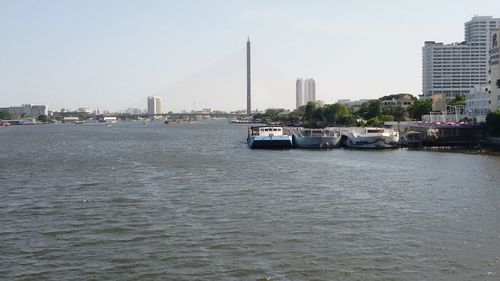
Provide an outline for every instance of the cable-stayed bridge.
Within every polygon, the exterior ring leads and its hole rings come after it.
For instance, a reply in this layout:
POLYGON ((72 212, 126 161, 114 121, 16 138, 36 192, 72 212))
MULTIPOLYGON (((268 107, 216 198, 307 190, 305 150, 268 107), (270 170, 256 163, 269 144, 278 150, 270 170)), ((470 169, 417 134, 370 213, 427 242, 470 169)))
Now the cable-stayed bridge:
MULTIPOLYGON (((246 48, 242 48, 171 84, 165 88, 150 94, 162 97, 162 112, 196 111, 205 108, 210 108, 214 110, 231 111, 242 110, 246 109, 246 48)), ((288 78, 270 63, 270 59, 261 54, 258 48, 252 48, 252 110, 271 108, 293 108, 295 99, 295 78, 288 78)), ((146 95, 143 100, 137 102, 133 105, 142 109, 146 104, 146 95)))

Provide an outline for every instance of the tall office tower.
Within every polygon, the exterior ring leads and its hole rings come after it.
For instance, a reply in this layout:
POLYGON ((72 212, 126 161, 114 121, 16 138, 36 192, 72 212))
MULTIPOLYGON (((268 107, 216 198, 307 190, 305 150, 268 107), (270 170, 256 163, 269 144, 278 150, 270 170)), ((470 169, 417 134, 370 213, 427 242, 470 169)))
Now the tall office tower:
POLYGON ((296 108, 300 108, 299 107, 304 105, 304 82, 302 78, 298 78, 296 81, 296 108))
POLYGON ((433 94, 444 94, 449 99, 459 95, 467 95, 474 86, 488 83, 490 39, 491 33, 496 29, 500 27, 500 18, 493 18, 490 16, 474 16, 470 21, 465 23, 465 42, 448 44, 438 43, 434 41, 426 41, 423 48, 422 69, 423 78, 422 83, 422 98, 427 99, 431 98, 433 94))
POLYGON ((311 101, 316 102, 316 84, 314 79, 310 78, 307 87, 308 85, 308 102, 311 101))
POLYGON ((315 102, 316 100, 316 84, 314 79, 310 78, 309 78, 305 80, 304 85, 304 90, 303 94, 304 100, 304 105, 305 105, 309 102, 315 102))
POLYGON ((158 114, 162 113, 161 106, 161 98, 157 96, 149 96, 147 99, 148 110, 148 114, 151 115, 158 114))
POLYGON ((491 48, 490 56, 490 60, 491 78, 489 86, 490 100, 491 101, 490 110, 493 111, 500 110, 500 29, 498 29, 492 33, 490 44, 491 48))
POLYGON ((246 48, 247 52, 247 115, 251 115, 251 61, 250 44, 249 37, 248 39, 246 48))

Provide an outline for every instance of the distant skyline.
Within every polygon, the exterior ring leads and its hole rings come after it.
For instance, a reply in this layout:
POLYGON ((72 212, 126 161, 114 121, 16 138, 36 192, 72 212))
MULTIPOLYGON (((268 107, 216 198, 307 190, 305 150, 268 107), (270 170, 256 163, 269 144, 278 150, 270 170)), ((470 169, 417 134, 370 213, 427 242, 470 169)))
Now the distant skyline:
POLYGON ((163 112, 209 108, 228 110, 246 109, 246 88, 245 45, 248 36, 252 44, 252 108, 281 107, 295 109, 295 81, 297 77, 314 77, 317 84, 316 99, 331 103, 339 99, 366 99, 402 92, 421 95, 422 49, 425 41, 437 41, 447 43, 463 41, 464 23, 476 15, 500 17, 500 1, 416 1, 409 3, 401 1, 351 1, 347 2, 321 1, 117 1, 68 1, 60 0, 46 1, 0 0, 0 106, 20 105, 24 103, 45 104, 52 110, 88 106, 101 109, 118 110, 134 107, 145 109, 147 96, 158 95, 163 98, 163 112))

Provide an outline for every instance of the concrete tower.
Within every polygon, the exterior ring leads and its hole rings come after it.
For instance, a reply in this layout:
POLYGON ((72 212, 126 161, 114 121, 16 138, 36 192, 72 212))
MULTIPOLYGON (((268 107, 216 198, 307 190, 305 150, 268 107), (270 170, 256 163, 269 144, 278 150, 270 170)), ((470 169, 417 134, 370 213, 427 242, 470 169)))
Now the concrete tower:
POLYGON ((308 102, 315 102, 316 100, 316 84, 314 79, 310 78, 309 78, 305 80, 304 85, 303 100, 304 98, 303 104, 306 105, 307 105, 308 102))
POLYGON ((300 108, 299 107, 304 105, 304 91, 303 80, 302 78, 298 78, 296 81, 296 108, 300 108))
POLYGON ((251 62, 250 43, 249 39, 248 37, 247 46, 247 115, 251 115, 251 62))

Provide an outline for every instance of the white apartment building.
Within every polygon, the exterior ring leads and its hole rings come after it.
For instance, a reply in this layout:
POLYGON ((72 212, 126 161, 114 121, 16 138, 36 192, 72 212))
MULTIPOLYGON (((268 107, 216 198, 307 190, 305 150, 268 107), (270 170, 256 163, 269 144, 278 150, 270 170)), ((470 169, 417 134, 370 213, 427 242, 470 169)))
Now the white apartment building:
POLYGON ((433 94, 443 93, 447 99, 460 95, 467 95, 474 86, 484 84, 488 84, 489 64, 490 37, 494 30, 500 27, 500 18, 493 18, 490 16, 474 16, 471 20, 465 23, 465 42, 448 44, 438 43, 434 41, 426 41, 423 48, 422 75, 423 73, 422 88, 422 98, 427 99, 431 98, 433 94))
POLYGON ((150 96, 147 98, 148 114, 152 115, 157 114, 163 113, 162 112, 162 102, 161 97, 155 96, 150 96))
POLYGON ((482 116, 482 120, 491 111, 500 110, 500 53, 499 49, 500 45, 500 29, 498 29, 491 34, 491 39, 489 43, 491 47, 489 57, 489 66, 490 72, 487 84, 477 85, 466 95, 466 106, 469 114, 476 117, 482 116))

